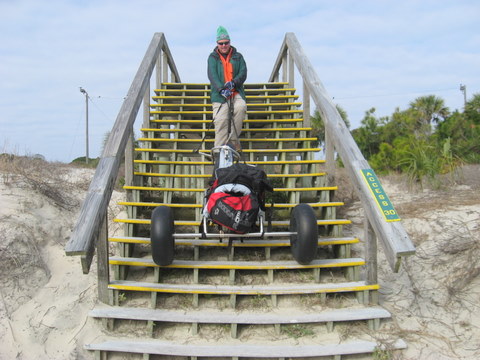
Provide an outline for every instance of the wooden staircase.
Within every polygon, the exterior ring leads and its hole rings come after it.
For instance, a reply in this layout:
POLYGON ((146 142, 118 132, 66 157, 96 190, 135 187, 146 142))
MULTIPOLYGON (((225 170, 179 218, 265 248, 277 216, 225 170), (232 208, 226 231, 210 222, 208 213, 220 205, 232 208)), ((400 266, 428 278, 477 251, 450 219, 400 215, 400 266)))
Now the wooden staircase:
POLYGON ((274 231, 288 230, 290 209, 301 202, 310 204, 316 212, 319 231, 317 258, 310 265, 300 265, 294 261, 290 252, 288 237, 281 238, 235 241, 231 244, 215 240, 176 238, 175 263, 164 267, 157 266, 151 259, 149 232, 151 211, 158 205, 173 207, 176 234, 197 232, 200 224, 205 189, 212 172, 212 164, 194 150, 199 149, 208 152, 213 144, 214 131, 211 127, 212 114, 208 84, 166 83, 156 90, 150 112, 150 123, 142 129, 141 147, 137 148, 133 183, 125 187, 127 199, 119 204, 127 207, 127 218, 114 220, 125 225, 125 236, 109 238, 110 244, 117 243, 116 255, 108 257, 112 273, 108 286, 113 298, 110 306, 99 306, 91 311, 90 316, 103 319, 107 334, 104 342, 89 344, 85 347, 96 352, 98 358, 106 358, 113 353, 137 354, 138 358, 233 358, 331 358, 338 359, 404 348, 405 344, 400 338, 379 344, 375 335, 381 328, 381 321, 391 315, 377 304, 379 286, 361 280, 365 260, 352 255, 352 245, 359 242, 358 238, 343 236, 343 226, 350 224, 349 219, 337 219, 336 209, 344 204, 333 197, 337 187, 327 183, 324 161, 316 158, 316 138, 310 136, 310 127, 303 122, 302 108, 294 89, 282 82, 245 85, 248 109, 241 137, 244 161, 263 168, 274 186, 272 224, 274 231))

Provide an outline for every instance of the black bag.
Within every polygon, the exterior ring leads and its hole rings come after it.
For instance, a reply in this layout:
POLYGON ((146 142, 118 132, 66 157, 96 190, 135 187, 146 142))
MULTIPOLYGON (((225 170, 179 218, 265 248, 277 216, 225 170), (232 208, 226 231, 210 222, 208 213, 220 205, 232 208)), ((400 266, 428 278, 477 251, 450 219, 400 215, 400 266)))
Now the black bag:
POLYGON ((215 173, 216 177, 206 195, 206 202, 205 211, 213 222, 226 227, 231 230, 238 233, 246 233, 251 231, 255 224, 260 209, 265 210, 265 191, 274 191, 267 179, 265 172, 259 168, 244 164, 237 163, 229 167, 217 169, 215 173))
POLYGON ((217 186, 228 184, 239 184, 244 185, 249 188, 252 192, 256 194, 259 201, 259 205, 262 210, 265 210, 265 191, 273 192, 273 188, 268 180, 265 172, 260 168, 242 163, 236 163, 231 166, 223 168, 218 168, 215 173, 216 179, 218 182, 217 186))

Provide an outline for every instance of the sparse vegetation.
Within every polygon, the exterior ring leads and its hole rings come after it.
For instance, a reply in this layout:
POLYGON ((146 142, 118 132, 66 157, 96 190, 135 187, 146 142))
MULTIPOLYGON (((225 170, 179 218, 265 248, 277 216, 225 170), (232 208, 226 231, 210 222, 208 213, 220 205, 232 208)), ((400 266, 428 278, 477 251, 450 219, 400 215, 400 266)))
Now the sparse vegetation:
MULTIPOLYGON (((419 97, 412 101, 406 110, 397 109, 391 116, 377 117, 375 107, 367 110, 359 128, 352 130, 353 136, 363 154, 377 174, 399 173, 407 175, 411 184, 418 184, 422 186, 427 182, 435 184, 437 175, 455 172, 456 168, 466 163, 475 164, 480 162, 480 116, 478 110, 480 106, 480 94, 476 94, 467 102, 463 113, 457 110, 452 112, 446 107, 443 99, 433 95, 419 97)), ((312 117, 312 124, 321 142, 324 138, 324 125, 320 115, 317 110, 312 117)), ((340 111, 341 116, 346 119, 346 115, 340 111)))
POLYGON ((282 327, 282 331, 289 337, 296 339, 307 336, 313 336, 315 333, 308 325, 304 324, 290 324, 288 325, 283 325, 282 327))

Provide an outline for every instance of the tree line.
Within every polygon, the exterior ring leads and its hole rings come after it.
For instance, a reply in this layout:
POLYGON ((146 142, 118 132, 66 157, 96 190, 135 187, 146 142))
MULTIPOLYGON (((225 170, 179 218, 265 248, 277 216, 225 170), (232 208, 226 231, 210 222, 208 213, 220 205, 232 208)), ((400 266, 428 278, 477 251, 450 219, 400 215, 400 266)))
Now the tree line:
MULTIPOLYGON (((397 108, 391 116, 377 117, 375 107, 367 110, 359 128, 352 130, 351 133, 363 154, 373 169, 380 174, 384 174, 394 172, 407 174, 411 181, 420 182, 426 178, 433 179, 437 174, 448 173, 463 163, 480 163, 480 94, 475 94, 470 101, 466 102, 463 111, 456 110, 452 112, 446 107, 443 99, 434 95, 422 96, 411 102, 406 110, 401 110, 397 108)), ((324 137, 324 127, 320 113, 316 110, 311 119, 314 131, 321 141, 324 137)), ((337 105, 337 109, 348 126, 349 122, 346 112, 337 105)))

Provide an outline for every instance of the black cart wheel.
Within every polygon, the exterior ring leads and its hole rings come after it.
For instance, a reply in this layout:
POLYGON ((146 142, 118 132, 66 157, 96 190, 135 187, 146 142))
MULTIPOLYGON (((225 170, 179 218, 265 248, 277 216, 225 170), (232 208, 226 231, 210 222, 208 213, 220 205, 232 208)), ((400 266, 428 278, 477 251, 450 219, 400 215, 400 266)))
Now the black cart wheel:
POLYGON ((151 220, 151 244, 153 261, 158 265, 163 266, 169 265, 173 262, 174 256, 174 239, 173 235, 174 231, 174 219, 172 211, 168 206, 159 206, 153 210, 151 220))
POLYGON ((290 231, 297 233, 290 236, 290 240, 291 250, 294 258, 298 263, 306 265, 310 263, 316 256, 318 241, 318 227, 315 213, 311 206, 307 204, 299 204, 291 211, 290 226, 290 231))

